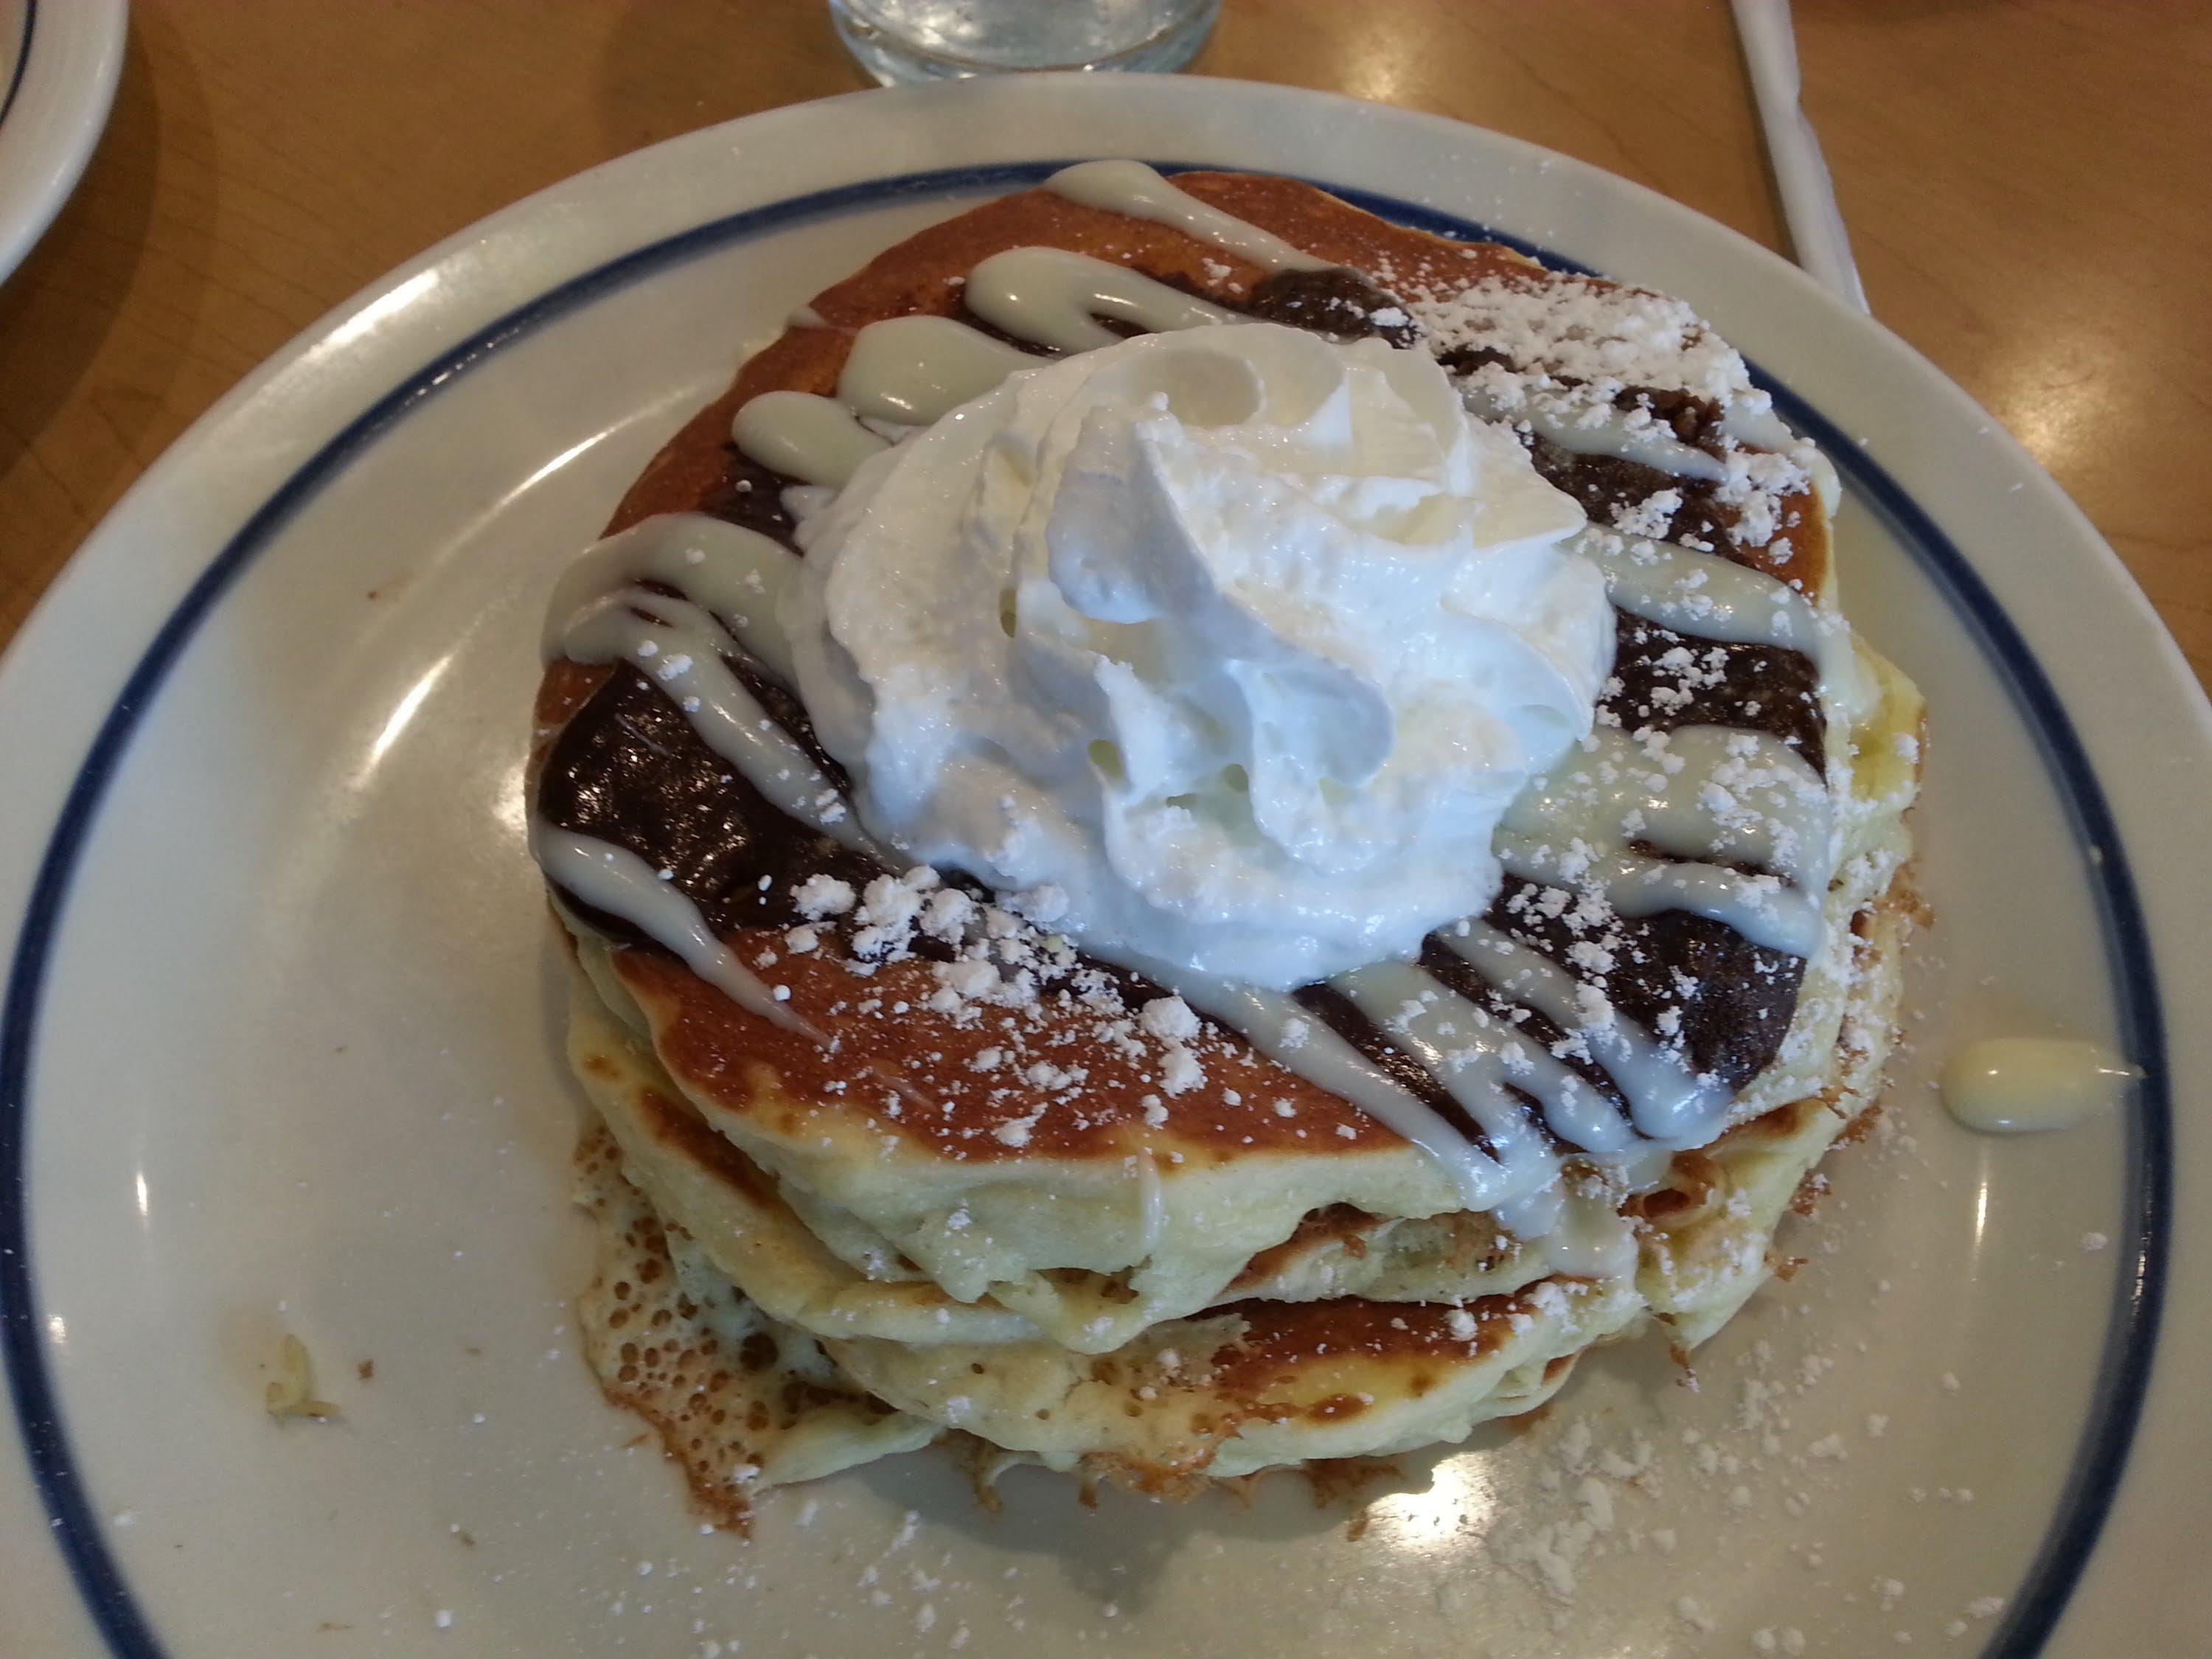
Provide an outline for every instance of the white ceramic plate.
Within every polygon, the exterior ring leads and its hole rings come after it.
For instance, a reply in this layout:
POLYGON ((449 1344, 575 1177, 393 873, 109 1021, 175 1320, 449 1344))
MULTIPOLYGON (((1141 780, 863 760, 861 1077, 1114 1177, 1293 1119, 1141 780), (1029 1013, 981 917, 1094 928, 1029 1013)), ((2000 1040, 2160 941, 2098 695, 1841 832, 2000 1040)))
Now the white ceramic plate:
POLYGON ((52 222, 82 174, 107 119, 123 59, 127 27, 126 0, 0 0, 0 276, 14 270, 52 222))
POLYGON ((1466 1655, 1950 1651, 2179 1654, 2212 1641, 2189 1516, 2208 1457, 2206 1133, 2168 1107, 2204 1098, 2212 922, 2200 861, 2212 724, 2185 665, 2109 551, 2028 459, 1923 362, 1784 264, 1674 204, 1581 166, 1451 123, 1279 88, 1103 76, 878 93, 752 118, 617 161, 515 207, 399 270, 308 331, 204 418, 92 538, 0 668, 0 915, 16 942, 0 1030, 0 1280, 17 1442, 0 1463, 0 1650, 127 1655, 1070 1653, 1466 1655), (1692 297, 1760 367, 1844 466, 1844 579, 1859 625, 1919 678, 1936 712, 1923 868, 1942 921, 1925 939, 1888 1136, 1839 1160, 1838 1194, 1791 1247, 1812 1260, 1699 1358, 1696 1393, 1644 1348, 1601 1355, 1538 1426, 1405 1464, 1358 1535, 1286 1479, 1243 1510, 1225 1497, 1170 1509, 1022 1472, 993 1516, 930 1454, 773 1498, 750 1541, 701 1531, 669 1470, 586 1380, 564 1303, 586 1270, 563 1170, 579 1109, 556 1060, 556 976, 517 795, 539 611, 550 576, 665 434, 812 290, 919 224, 1094 154, 1301 173, 1433 228, 1484 222, 1587 265, 1692 297), (2125 1115, 2043 1139, 1975 1139, 1933 1109, 1925 1078, 1960 1036, 2031 1029, 2114 1037, 2151 1072, 2125 1115), (339 1421, 272 1424, 260 1393, 282 1333, 305 1339, 339 1421))

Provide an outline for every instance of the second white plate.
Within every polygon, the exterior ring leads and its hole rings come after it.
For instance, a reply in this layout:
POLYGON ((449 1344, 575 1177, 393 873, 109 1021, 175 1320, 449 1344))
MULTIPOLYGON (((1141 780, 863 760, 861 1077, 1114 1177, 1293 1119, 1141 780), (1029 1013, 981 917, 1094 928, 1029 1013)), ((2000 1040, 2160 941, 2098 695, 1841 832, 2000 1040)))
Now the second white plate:
POLYGON ((53 220, 84 170, 108 118, 125 54, 128 14, 125 0, 0 0, 0 277, 13 270, 53 220))

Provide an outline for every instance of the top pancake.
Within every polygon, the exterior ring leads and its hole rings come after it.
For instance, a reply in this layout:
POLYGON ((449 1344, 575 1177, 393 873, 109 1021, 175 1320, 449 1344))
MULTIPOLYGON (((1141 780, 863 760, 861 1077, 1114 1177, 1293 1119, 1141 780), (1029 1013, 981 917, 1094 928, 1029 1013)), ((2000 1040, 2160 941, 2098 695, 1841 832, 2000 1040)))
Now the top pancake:
MULTIPOLYGON (((812 948, 793 949, 793 885, 812 870, 866 885, 866 862, 796 827, 773 858, 760 840, 714 847, 714 891, 695 895, 716 930, 817 1036, 748 1012, 655 947, 579 927, 584 963, 609 1007, 643 1036, 694 1109, 769 1176, 834 1249, 917 1270, 957 1299, 1018 1310, 1069 1345, 1102 1351, 1148 1323, 1206 1306, 1309 1216, 1340 1205, 1383 1218, 1437 1216, 1464 1206, 1445 1170, 1382 1123, 1206 1020, 1190 1038, 1149 1031, 1139 1015, 1158 990, 1092 966, 1012 917, 1006 930, 1045 988, 1036 1002, 945 995, 946 954, 923 938, 883 963, 854 963, 848 921, 823 920, 812 948)), ((961 282, 980 258, 1012 246, 1057 246, 1123 264, 1234 308, 1267 296, 1267 273, 1236 253, 1169 227, 1033 191, 992 202, 918 234, 812 300, 811 315, 747 362, 729 392, 686 422, 622 501, 611 531, 660 513, 704 511, 776 534, 781 480, 734 453, 728 437, 734 410, 767 390, 832 392, 854 335, 869 322, 917 313, 962 316, 961 282)), ((1850 927, 1905 856, 1898 819, 1912 769, 1884 762, 1918 723, 1911 689, 1866 662, 1884 690, 1845 726, 1830 696, 1807 718, 1805 749, 1850 800, 1850 839, 1826 906, 1829 944, 1810 962, 1779 966, 1720 926, 1668 913, 1635 924, 1648 980, 1696 984, 1670 1005, 1700 1061, 1743 1085, 1732 1121, 1823 1091, 1832 1074, 1851 976, 1850 927)), ((538 702, 538 765, 561 771, 563 807, 583 833, 609 833, 591 813, 623 791, 662 791, 672 819, 728 786, 727 769, 642 676, 562 661, 550 668, 538 702)), ((1509 249, 1453 243, 1389 224, 1293 180, 1192 173, 1177 187, 1327 259, 1377 276, 1396 295, 1450 294, 1485 277, 1545 285, 1557 280, 1509 249)), ((1729 646, 1729 668, 1688 712, 1626 670, 1609 694, 1624 724, 1756 724, 1746 708, 1810 692, 1795 653, 1729 646)), ((1726 554, 1833 605, 1826 515, 1810 489, 1789 496, 1790 554, 1729 544, 1726 554)), ((1554 477, 1599 519, 1674 481, 1631 463, 1553 458, 1554 477)), ((1624 621, 1623 663, 1661 657, 1681 638, 1624 621)), ((1563 962, 1571 944, 1517 911, 1492 923, 1563 962)), ((730 811, 771 811, 756 796, 730 811)))

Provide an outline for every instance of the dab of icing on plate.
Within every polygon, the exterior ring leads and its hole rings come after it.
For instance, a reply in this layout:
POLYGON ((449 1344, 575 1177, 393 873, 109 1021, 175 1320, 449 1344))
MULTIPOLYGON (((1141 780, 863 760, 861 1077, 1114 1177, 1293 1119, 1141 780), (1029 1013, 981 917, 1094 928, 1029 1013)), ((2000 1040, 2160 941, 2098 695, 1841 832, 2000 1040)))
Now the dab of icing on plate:
POLYGON ((1954 1118, 1967 1127, 1990 1133, 2021 1133, 2073 1127, 2117 1102, 2124 1087, 2142 1073, 2098 1043, 2069 1039, 2006 1037, 1972 1042, 1956 1052, 1944 1066, 1939 1085, 1943 1104, 1954 1118))

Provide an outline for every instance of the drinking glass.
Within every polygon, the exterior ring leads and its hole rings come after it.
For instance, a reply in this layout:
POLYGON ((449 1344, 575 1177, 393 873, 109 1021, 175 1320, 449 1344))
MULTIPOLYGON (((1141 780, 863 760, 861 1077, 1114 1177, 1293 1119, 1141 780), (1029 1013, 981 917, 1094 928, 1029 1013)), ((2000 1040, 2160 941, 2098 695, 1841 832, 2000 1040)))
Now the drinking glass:
POLYGON ((1195 54, 1215 21, 1221 0, 828 0, 838 33, 858 62, 880 82, 890 84, 1035 70, 1115 70, 1167 71, 1182 68, 1195 54))

